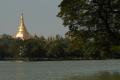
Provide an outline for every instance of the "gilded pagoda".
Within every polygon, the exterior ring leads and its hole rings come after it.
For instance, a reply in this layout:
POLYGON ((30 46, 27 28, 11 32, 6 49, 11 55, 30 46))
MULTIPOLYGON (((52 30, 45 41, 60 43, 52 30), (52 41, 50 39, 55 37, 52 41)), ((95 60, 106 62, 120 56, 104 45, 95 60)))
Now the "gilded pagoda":
POLYGON ((19 26, 18 24, 18 29, 14 37, 17 38, 21 38, 19 39, 25 40, 30 39, 30 35, 27 31, 24 21, 23 12, 22 15, 20 17, 19 26))

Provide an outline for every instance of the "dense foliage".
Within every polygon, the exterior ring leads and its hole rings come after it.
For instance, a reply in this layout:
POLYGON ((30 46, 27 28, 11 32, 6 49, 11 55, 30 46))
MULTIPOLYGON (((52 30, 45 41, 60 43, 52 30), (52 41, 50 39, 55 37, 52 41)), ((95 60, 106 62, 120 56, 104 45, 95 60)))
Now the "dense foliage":
MULTIPOLYGON (((24 41, 19 39, 15 39, 8 35, 2 35, 2 37, 0 39, 0 59, 3 60, 13 60, 17 59, 34 60, 68 60, 85 59, 102 59, 109 58, 109 56, 105 54, 93 53, 95 48, 95 43, 94 45, 92 41, 90 42, 84 43, 81 39, 77 38, 72 39, 67 37, 65 38, 62 37, 58 35, 55 37, 44 38, 43 36, 39 37, 38 36, 34 36, 34 37, 28 40, 24 40, 24 41), (82 45, 85 44, 87 45, 82 45)), ((112 57, 110 58, 118 58, 120 57, 119 50, 120 52, 120 48, 118 46, 114 46, 113 49, 113 50, 114 55, 112 53, 111 55, 112 57), (114 52, 118 52, 116 53, 114 53, 114 52)))
MULTIPOLYGON (((98 58, 111 58, 113 53, 113 49, 117 48, 118 45, 119 47, 120 41, 120 4, 120 0, 62 0, 62 1, 59 6, 60 10, 60 11, 57 16, 61 18, 63 21, 63 25, 69 28, 69 33, 66 35, 71 36, 71 34, 73 34, 72 37, 80 38, 85 43, 81 46, 84 46, 83 54, 87 56, 88 54, 94 56, 96 59, 96 55, 100 57, 98 58)), ((119 52, 114 51, 117 53, 119 52)))

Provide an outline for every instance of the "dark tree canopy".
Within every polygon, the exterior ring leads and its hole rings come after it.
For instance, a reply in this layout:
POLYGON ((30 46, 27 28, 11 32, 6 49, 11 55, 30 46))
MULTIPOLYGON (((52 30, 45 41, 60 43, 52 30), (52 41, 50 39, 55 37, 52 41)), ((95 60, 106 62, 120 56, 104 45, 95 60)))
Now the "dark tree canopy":
POLYGON ((102 33, 106 35, 107 36, 108 34, 109 38, 111 35, 113 39, 114 36, 114 38, 118 38, 119 37, 115 34, 120 34, 120 5, 119 6, 120 2, 119 0, 63 0, 59 6, 60 8, 60 12, 58 13, 58 17, 60 17, 63 21, 63 23, 64 25, 69 27, 69 29, 74 31, 77 30, 83 30, 83 29, 96 34, 100 34, 102 33))
MULTIPOLYGON (((110 53, 111 51, 111 46, 113 46, 113 44, 119 44, 120 42, 120 4, 120 0, 64 0, 59 4, 60 11, 57 16, 61 18, 63 21, 63 25, 69 28, 70 32, 77 32, 79 33, 78 37, 82 38, 84 37, 88 40, 85 41, 91 41, 89 40, 92 39, 94 40, 95 49, 94 53, 110 53), (81 36, 82 33, 82 37, 81 36)), ((89 45, 85 46, 88 47, 88 46, 89 45)), ((86 43, 88 42, 84 42, 86 43)), ((85 45, 87 44, 83 44, 85 45)))

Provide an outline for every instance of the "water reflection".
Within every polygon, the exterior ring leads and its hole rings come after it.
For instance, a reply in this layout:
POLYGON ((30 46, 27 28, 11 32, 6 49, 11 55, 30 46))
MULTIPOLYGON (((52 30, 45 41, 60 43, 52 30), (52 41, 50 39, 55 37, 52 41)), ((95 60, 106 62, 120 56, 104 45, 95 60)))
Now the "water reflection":
POLYGON ((82 75, 83 76, 80 75, 67 77, 63 80, 120 80, 120 73, 118 72, 107 72, 105 71, 103 72, 104 71, 100 72, 90 75, 85 76, 84 74, 84 76, 82 75))
POLYGON ((1 61, 0 64, 0 80, 120 80, 120 60, 104 60, 96 61, 98 60, 92 61, 88 60, 90 61, 51 61, 33 62, 21 62, 5 61, 1 61))

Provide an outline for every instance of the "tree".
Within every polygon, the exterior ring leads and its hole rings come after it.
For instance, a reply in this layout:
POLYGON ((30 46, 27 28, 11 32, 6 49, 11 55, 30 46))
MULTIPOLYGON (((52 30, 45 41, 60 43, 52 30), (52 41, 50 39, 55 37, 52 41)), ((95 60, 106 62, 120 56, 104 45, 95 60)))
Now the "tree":
MULTIPOLYGON (((86 34, 88 35, 86 37, 84 34, 84 36, 87 42, 89 39, 93 39, 94 41, 94 43, 97 49, 95 50, 98 50, 93 52, 97 52, 105 54, 108 56, 111 51, 111 46, 114 44, 118 44, 120 41, 120 37, 117 35, 120 35, 120 4, 119 6, 120 1, 118 0, 64 0, 60 3, 59 8, 60 6, 60 11, 57 16, 61 18, 63 21, 63 25, 69 27, 69 30, 73 32, 79 31, 81 33, 86 34)), ((78 37, 80 36, 82 39, 83 37, 83 36, 81 37, 81 34, 78 37)))
POLYGON ((47 51, 48 58, 54 58, 58 59, 63 58, 65 59, 66 56, 65 51, 66 46, 65 43, 64 39, 60 36, 58 35, 55 36, 57 37, 51 38, 48 39, 46 47, 47 51))
POLYGON ((26 57, 30 59, 30 60, 34 59, 32 60, 40 60, 42 58, 46 58, 46 54, 45 45, 45 41, 44 37, 34 37, 34 38, 24 41, 25 50, 24 55, 24 57, 26 57))

